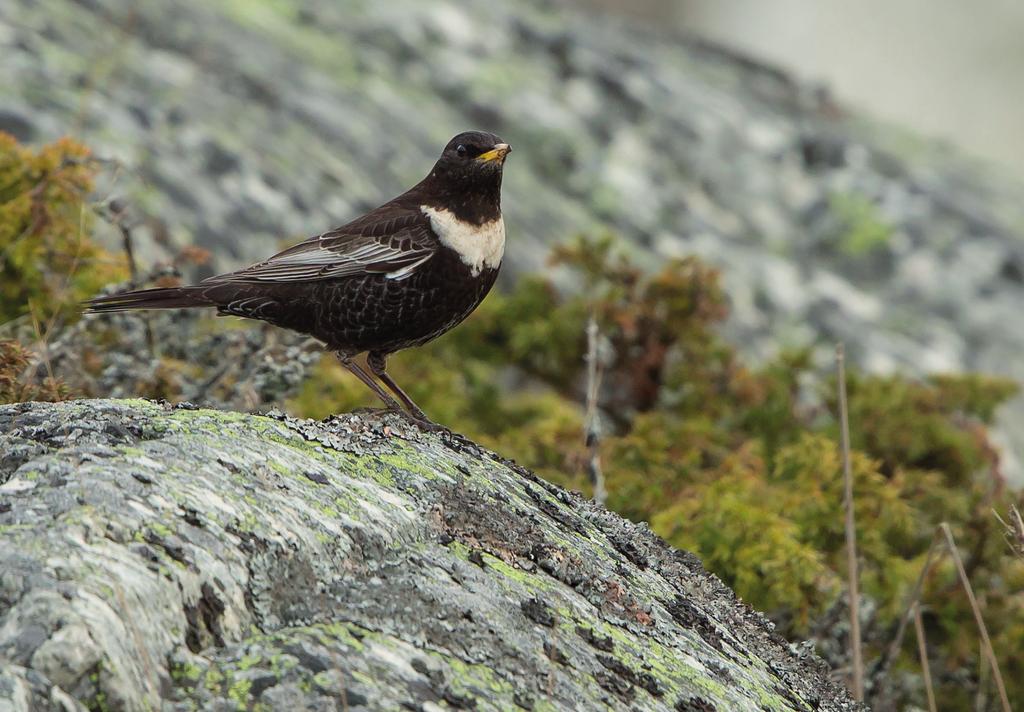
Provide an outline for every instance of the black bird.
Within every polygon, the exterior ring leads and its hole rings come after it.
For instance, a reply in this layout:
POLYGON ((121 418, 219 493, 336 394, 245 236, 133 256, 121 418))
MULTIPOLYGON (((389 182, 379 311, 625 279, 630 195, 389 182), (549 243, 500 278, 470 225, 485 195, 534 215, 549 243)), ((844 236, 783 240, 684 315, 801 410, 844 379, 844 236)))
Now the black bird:
POLYGON ((315 337, 338 356, 340 362, 378 395, 389 408, 402 412, 401 405, 372 378, 376 376, 404 405, 414 421, 429 428, 434 424, 385 371, 388 356, 399 350, 425 344, 457 326, 481 303, 495 282, 504 253, 505 229, 500 208, 500 192, 504 159, 512 148, 494 134, 474 131, 459 134, 448 143, 430 173, 410 190, 347 224, 300 243, 250 267, 206 279, 197 285, 132 291, 95 298, 89 302, 89 312, 206 307, 216 308, 218 314, 257 319, 315 337), (371 377, 353 358, 365 351, 371 377))

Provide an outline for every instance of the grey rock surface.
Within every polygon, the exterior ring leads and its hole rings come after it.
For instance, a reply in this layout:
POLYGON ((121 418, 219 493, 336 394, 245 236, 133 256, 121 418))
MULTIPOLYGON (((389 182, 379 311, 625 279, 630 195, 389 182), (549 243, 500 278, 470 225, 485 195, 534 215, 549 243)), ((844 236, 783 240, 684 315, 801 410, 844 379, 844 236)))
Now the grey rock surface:
MULTIPOLYGON (((542 265, 551 245, 580 232, 621 233, 650 266, 669 255, 696 252, 723 270, 734 309, 729 329, 751 354, 764 355, 782 346, 845 341, 851 358, 874 371, 980 370, 1024 379, 1024 319, 1024 188, 927 142, 851 114, 819 88, 800 84, 777 70, 693 38, 623 25, 613 17, 583 13, 549 0, 426 2, 419 0, 310 0, 304 3, 177 0, 8 0, 0 5, 0 128, 36 142, 72 132, 124 166, 112 191, 128 194, 138 215, 140 251, 152 257, 189 242, 214 249, 218 270, 262 257, 281 243, 343 222, 418 181, 448 137, 469 126, 496 130, 516 147, 507 171, 505 206, 510 238, 505 279, 542 265)), ((1024 398, 1004 412, 1011 452, 1024 454, 1024 398)))
POLYGON ((771 623, 742 603, 692 555, 672 549, 641 525, 633 524, 466 441, 422 434, 394 417, 372 413, 338 416, 324 423, 159 405, 153 402, 110 400, 0 406, 0 710, 154 709, 381 710, 413 709, 856 710, 814 655, 800 654, 772 633, 771 623))

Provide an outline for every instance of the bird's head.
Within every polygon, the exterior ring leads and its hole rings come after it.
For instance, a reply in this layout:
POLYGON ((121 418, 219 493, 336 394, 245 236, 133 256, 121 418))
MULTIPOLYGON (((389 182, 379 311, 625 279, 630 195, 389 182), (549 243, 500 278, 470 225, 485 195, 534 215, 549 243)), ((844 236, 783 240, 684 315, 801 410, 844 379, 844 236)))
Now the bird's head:
POLYGON ((417 202, 451 211, 460 219, 480 224, 500 218, 500 193, 504 160, 512 148, 496 135, 485 132, 471 131, 459 134, 449 141, 429 175, 406 195, 417 202))
POLYGON ((471 188, 475 182, 482 186, 499 184, 506 155, 511 151, 511 147, 496 135, 487 132, 469 131, 457 135, 446 145, 434 168, 434 175, 449 182, 461 184, 466 188, 471 188))

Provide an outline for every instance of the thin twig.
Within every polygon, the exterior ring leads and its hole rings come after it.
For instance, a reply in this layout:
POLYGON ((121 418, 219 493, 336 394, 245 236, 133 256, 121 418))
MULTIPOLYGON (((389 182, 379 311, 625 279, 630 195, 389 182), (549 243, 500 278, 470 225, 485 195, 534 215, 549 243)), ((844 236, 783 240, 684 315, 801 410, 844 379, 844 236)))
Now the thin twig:
POLYGON ((979 669, 978 674, 978 682, 975 692, 974 709, 978 712, 985 712, 989 709, 986 691, 989 675, 989 667, 987 663, 988 659, 986 655, 978 655, 978 662, 979 669))
POLYGON ((138 270, 135 256, 134 243, 126 205, 117 199, 113 199, 107 204, 109 219, 118 229, 122 237, 122 245, 127 259, 131 279, 133 283, 137 282, 138 276, 138 270))
POLYGON ((854 514, 853 483, 850 452, 850 442, 845 371, 845 357, 843 345, 837 343, 836 352, 840 417, 841 421, 841 438, 843 473, 844 480, 845 532, 847 553, 850 620, 850 640, 853 668, 853 688, 854 696, 857 701, 864 701, 864 673, 862 656, 859 614, 859 600, 855 521, 854 514))
POLYGON ((592 315, 586 329, 588 346, 586 359, 587 367, 585 441, 589 450, 588 471, 593 490, 593 499, 599 504, 603 505, 607 496, 600 455, 601 432, 598 408, 598 399, 603 371, 599 351, 599 333, 596 319, 592 315))
POLYGON ((1005 529, 1004 536, 1012 551, 1018 556, 1024 558, 1024 519, 1016 505, 1010 505, 1008 516, 1009 522, 1005 521, 994 509, 993 513, 996 518, 1005 529))
POLYGON ((944 521, 939 527, 945 537, 948 548, 957 570, 962 585, 968 597, 982 641, 983 651, 988 658, 992 673, 1000 698, 1004 712, 1011 712, 1010 706, 998 663, 989 636, 988 632, 974 593, 964 567, 949 525, 944 521))
POLYGON ((939 546, 940 539, 938 529, 936 529, 926 556, 925 562, 913 589, 904 613, 900 620, 896 635, 886 652, 878 668, 879 677, 884 677, 887 673, 889 667, 897 657, 901 648, 907 625, 912 615, 913 606, 919 602, 925 579, 932 566, 934 556, 939 546))
MULTIPOLYGON (((40 360, 46 369, 47 375, 52 382, 55 381, 55 376, 50 355, 48 339, 48 329, 44 329, 36 312, 35 305, 30 300, 29 305, 29 313, 36 338, 39 355, 40 360)), ((38 369, 39 362, 36 362, 33 366, 27 380, 34 380, 38 369)))
MULTIPOLYGON (((115 198, 108 201, 101 213, 107 220, 119 230, 122 238, 122 245, 128 264, 130 279, 133 286, 137 288, 139 284, 139 272, 135 255, 134 240, 128 207, 124 202, 115 198)), ((144 313, 140 315, 143 321, 145 339, 150 352, 154 358, 159 358, 157 351, 157 344, 152 326, 152 319, 150 313, 144 313)))
POLYGON ((919 604, 915 602, 912 607, 920 661, 923 674, 928 703, 929 712, 937 712, 932 681, 927 653, 927 649, 923 624, 919 604))

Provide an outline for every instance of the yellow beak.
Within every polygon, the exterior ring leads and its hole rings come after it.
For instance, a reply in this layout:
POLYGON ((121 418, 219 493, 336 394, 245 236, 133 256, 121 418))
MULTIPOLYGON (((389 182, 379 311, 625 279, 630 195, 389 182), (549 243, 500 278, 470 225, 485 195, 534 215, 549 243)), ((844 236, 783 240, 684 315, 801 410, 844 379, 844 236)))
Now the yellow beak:
POLYGON ((493 160, 503 161, 505 157, 511 150, 511 146, 504 143, 500 143, 495 145, 492 149, 479 155, 477 158, 482 161, 495 161, 493 160))

